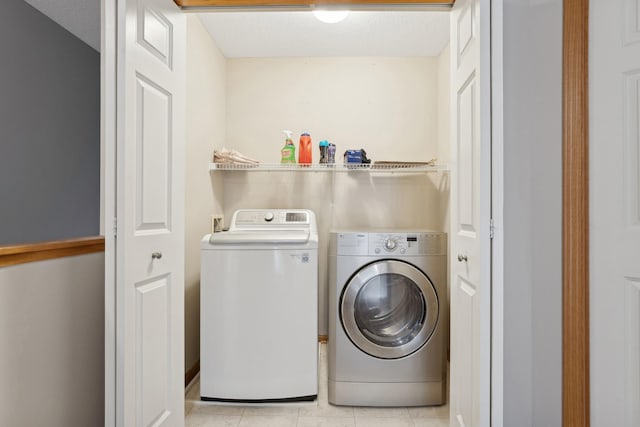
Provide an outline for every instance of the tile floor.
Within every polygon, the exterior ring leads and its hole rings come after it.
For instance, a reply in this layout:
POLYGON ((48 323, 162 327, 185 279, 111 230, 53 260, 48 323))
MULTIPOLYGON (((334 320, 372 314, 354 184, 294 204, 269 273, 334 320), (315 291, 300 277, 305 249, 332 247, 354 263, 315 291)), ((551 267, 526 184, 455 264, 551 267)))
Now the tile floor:
POLYGON ((316 402, 304 403, 283 404, 276 406, 229 406, 199 401, 199 381, 196 380, 187 392, 185 403, 186 427, 206 427, 231 426, 250 427, 254 426, 265 427, 405 427, 449 427, 449 406, 394 408, 348 407, 329 405, 327 398, 327 377, 326 344, 322 344, 320 348, 319 387, 319 394, 316 402))

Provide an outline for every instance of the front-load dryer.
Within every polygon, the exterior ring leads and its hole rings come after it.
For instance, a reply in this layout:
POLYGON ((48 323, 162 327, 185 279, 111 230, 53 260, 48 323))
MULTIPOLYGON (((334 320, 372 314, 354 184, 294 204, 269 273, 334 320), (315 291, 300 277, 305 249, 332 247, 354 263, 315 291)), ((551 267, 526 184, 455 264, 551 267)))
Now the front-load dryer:
POLYGON ((329 259, 330 277, 329 300, 328 387, 329 402, 338 405, 367 406, 416 406, 445 404, 446 400, 446 351, 448 339, 448 320, 446 274, 447 256, 447 233, 426 231, 335 231, 330 234, 329 259))

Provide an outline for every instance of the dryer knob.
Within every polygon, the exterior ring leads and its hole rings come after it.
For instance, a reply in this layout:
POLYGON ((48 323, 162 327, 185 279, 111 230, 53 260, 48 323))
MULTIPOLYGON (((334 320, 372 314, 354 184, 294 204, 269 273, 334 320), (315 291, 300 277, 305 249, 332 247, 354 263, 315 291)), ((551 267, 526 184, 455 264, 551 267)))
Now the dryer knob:
POLYGON ((272 212, 269 212, 265 214, 264 219, 267 222, 271 222, 274 218, 274 216, 272 212))
POLYGON ((396 240, 392 239, 387 239, 384 244, 385 248, 386 249, 390 251, 394 250, 396 248, 397 244, 396 240))

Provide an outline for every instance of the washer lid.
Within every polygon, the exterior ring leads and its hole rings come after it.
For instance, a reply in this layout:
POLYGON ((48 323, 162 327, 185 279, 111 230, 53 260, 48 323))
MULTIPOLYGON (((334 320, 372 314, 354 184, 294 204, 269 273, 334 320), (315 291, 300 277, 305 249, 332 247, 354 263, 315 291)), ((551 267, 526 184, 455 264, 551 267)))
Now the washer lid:
POLYGON ((301 209, 241 209, 234 212, 228 231, 208 235, 203 239, 201 248, 205 250, 210 249, 221 249, 225 250, 233 248, 260 249, 286 248, 291 249, 295 246, 312 249, 318 247, 318 236, 315 215, 311 210, 301 209))
POLYGON ((395 359, 405 357, 417 351, 429 340, 437 324, 439 311, 437 295, 433 286, 427 276, 414 266, 403 261, 391 260, 383 260, 366 265, 353 276, 346 286, 341 297, 340 306, 341 321, 346 334, 359 349, 372 356, 385 359, 395 359))

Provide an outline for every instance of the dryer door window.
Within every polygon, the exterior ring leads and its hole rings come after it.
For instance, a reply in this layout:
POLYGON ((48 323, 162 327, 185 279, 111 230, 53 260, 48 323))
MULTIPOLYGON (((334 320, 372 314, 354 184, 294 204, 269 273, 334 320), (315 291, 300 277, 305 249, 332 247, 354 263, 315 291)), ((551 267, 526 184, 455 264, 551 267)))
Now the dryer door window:
POLYGON ((407 356, 418 350, 427 342, 434 330, 438 319, 438 302, 434 287, 426 276, 414 266, 404 262, 392 260, 386 260, 370 264, 362 269, 353 277, 345 288, 341 303, 341 314, 343 326, 347 334, 354 344, 363 351, 375 357, 393 359, 407 356))

